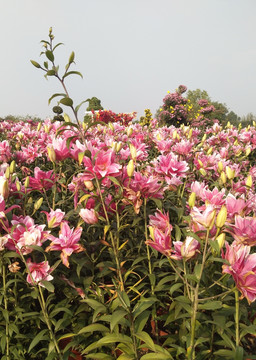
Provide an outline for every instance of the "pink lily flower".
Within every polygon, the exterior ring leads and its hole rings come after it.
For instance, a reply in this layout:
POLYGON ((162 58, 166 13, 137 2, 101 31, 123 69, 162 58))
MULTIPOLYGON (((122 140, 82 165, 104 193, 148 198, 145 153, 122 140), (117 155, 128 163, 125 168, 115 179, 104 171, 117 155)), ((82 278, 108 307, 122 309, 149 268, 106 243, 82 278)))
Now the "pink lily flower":
POLYGON ((162 231, 162 232, 166 232, 166 231, 170 234, 172 230, 172 225, 170 224, 169 215, 168 213, 162 212, 159 210, 153 215, 149 215, 150 222, 149 223, 150 226, 155 227, 162 231))
POLYGON ((65 215, 65 212, 62 212, 60 209, 56 209, 55 211, 51 209, 50 213, 49 213, 45 211, 41 211, 41 212, 46 214, 48 224, 48 228, 53 228, 58 227, 61 223, 65 215))
POLYGON ((27 275, 27 282, 32 285, 35 283, 40 286, 45 287, 41 282, 43 280, 48 281, 52 281, 53 277, 54 276, 50 275, 51 271, 48 261, 45 261, 38 263, 31 262, 31 258, 27 260, 27 265, 30 272, 31 273, 27 275))
POLYGON ((184 242, 180 241, 177 241, 173 243, 174 247, 174 251, 173 252, 169 257, 176 260, 180 260, 184 259, 186 261, 191 259, 196 256, 196 254, 200 252, 199 250, 200 248, 200 243, 192 237, 191 236, 187 236, 184 242))
POLYGON ((73 253, 77 253, 83 251, 83 248, 78 242, 80 239, 82 231, 82 227, 79 227, 74 230, 74 228, 70 229, 70 228, 67 222, 66 221, 61 223, 61 229, 60 227, 59 237, 57 238, 52 235, 49 235, 49 239, 52 241, 50 245, 46 248, 45 252, 52 251, 61 251, 61 259, 63 264, 67 267, 69 267, 69 263, 68 259, 71 254, 73 253))
POLYGON ((235 224, 233 225, 229 225, 232 227, 229 231, 235 239, 237 243, 241 243, 245 245, 254 246, 256 245, 256 217, 241 217, 240 215, 236 215, 238 216, 235 216, 235 224))
POLYGON ((79 213, 79 214, 82 218, 87 224, 94 224, 98 222, 98 216, 94 209, 89 209, 85 208, 87 209, 81 209, 79 213))
POLYGON ((34 220, 29 216, 24 217, 22 216, 16 217, 18 216, 13 216, 13 220, 11 222, 15 227, 13 230, 9 229, 9 234, 7 235, 8 239, 8 243, 6 244, 6 248, 19 252, 21 252, 24 256, 30 253, 34 250, 29 246, 33 245, 40 246, 48 239, 49 233, 48 231, 44 231, 45 225, 38 225, 34 224, 34 220))
POLYGON ((56 179, 55 175, 53 174, 53 170, 50 170, 46 172, 42 171, 39 167, 35 167, 34 172, 34 177, 29 177, 29 187, 34 190, 38 190, 42 192, 44 188, 46 190, 51 188, 54 184, 56 179))
POLYGON ((191 218, 193 223, 197 223, 203 226, 205 229, 213 227, 215 216, 216 211, 212 205, 208 205, 204 211, 202 213, 197 207, 193 207, 193 208, 190 214, 191 218))
POLYGON ((84 157, 83 163, 84 163, 86 170, 86 175, 85 173, 86 180, 92 180, 96 177, 95 176, 99 179, 106 178, 104 177, 111 176, 116 177, 120 175, 121 174, 120 170, 122 166, 119 164, 114 162, 115 153, 112 149, 106 150, 108 151, 100 150, 95 156, 95 160, 92 161, 89 157, 84 157))
POLYGON ((152 228, 152 233, 151 237, 153 237, 153 239, 148 240, 147 239, 145 243, 158 251, 168 257, 169 256, 171 255, 172 250, 171 248, 172 244, 171 235, 167 232, 169 231, 163 232, 157 228, 152 228))
POLYGON ((256 254, 250 254, 250 247, 242 244, 236 245, 238 244, 234 243, 229 246, 227 242, 225 243, 226 249, 226 253, 222 252, 222 257, 230 263, 222 265, 223 273, 228 273, 233 276, 237 289, 241 292, 242 296, 246 298, 249 304, 256 300, 256 254))

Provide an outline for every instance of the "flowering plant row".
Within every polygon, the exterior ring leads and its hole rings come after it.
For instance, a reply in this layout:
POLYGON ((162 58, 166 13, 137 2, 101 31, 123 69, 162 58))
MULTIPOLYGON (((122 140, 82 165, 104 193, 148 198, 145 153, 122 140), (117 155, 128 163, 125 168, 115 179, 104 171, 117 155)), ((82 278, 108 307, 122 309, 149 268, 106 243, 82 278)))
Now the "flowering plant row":
POLYGON ((202 359, 243 358, 250 348, 256 328, 254 324, 254 302, 256 298, 256 272, 254 247, 256 243, 256 196, 255 192, 256 168, 251 161, 256 147, 256 127, 240 129, 230 126, 224 129, 218 124, 201 130, 189 126, 173 127, 158 127, 156 122, 149 127, 133 123, 127 127, 118 122, 90 127, 84 134, 85 142, 76 127, 69 123, 52 122, 48 119, 41 123, 3 121, 0 125, 1 136, 0 149, 1 168, 0 172, 1 274, 1 350, 5 359, 23 359, 63 359, 72 355, 75 348, 88 359, 167 359, 202 359), (61 344, 64 338, 71 340, 62 350, 61 344))
POLYGON ((53 94, 49 101, 61 97, 54 111, 59 116, 37 123, 30 121, 1 121, 0 126, 0 315, 0 350, 3 360, 18 359, 57 360, 78 359, 130 360, 169 359, 238 359, 254 358, 256 325, 255 321, 256 279, 255 251, 256 239, 256 196, 255 192, 256 168, 254 163, 256 143, 256 126, 244 128, 228 125, 224 128, 216 121, 210 122, 207 115, 215 110, 201 99, 199 113, 192 119, 191 105, 181 96, 187 89, 182 84, 175 93, 164 98, 164 118, 152 119, 148 108, 140 124, 132 121, 134 114, 115 114, 106 110, 79 123, 78 112, 84 101, 75 107, 65 85, 66 76, 82 74, 69 70, 74 61, 75 53, 71 54, 62 76, 55 62, 55 50, 61 43, 53 46, 54 37, 50 28, 49 41, 42 40, 47 60, 42 65, 32 60, 33 65, 59 80, 65 92, 53 94), (76 121, 72 123, 67 113, 62 116, 61 104, 70 108, 76 121))

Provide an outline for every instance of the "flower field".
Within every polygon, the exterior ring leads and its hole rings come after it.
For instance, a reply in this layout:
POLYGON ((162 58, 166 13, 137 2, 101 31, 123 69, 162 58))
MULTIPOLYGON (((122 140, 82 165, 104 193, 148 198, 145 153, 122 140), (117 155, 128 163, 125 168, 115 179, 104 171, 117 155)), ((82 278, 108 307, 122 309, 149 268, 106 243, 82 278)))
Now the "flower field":
POLYGON ((0 267, 1 271, 0 314, 0 345, 1 359, 102 359, 106 360, 189 359, 255 359, 256 309, 256 217, 255 168, 256 126, 246 127, 223 126, 216 122, 210 125, 196 126, 186 124, 165 126, 155 119, 148 125, 137 123, 121 114, 115 121, 109 121, 110 112, 91 123, 73 124, 66 118, 64 122, 47 120, 42 122, 24 121, 17 122, 1 121, 0 126, 0 267))

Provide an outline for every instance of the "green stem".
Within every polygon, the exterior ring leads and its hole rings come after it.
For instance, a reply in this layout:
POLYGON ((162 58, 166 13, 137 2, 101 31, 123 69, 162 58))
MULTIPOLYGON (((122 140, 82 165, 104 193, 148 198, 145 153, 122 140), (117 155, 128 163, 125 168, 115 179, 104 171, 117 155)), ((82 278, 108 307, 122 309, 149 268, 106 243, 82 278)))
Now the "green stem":
POLYGON ((208 227, 207 231, 205 243, 202 260, 201 268, 199 273, 198 280, 197 284, 194 290, 194 297, 192 305, 191 327, 191 334, 190 345, 188 350, 189 360, 194 360, 196 359, 195 354, 195 333, 196 319, 198 307, 198 300, 199 288, 202 275, 206 259, 208 243, 209 235, 209 229, 208 227))
POLYGON ((5 264, 2 264, 3 287, 4 305, 5 312, 8 314, 5 319, 5 326, 6 344, 6 359, 9 360, 10 360, 9 341, 9 323, 8 304, 6 287, 6 271, 5 264))
MULTIPOLYGON (((144 218, 145 236, 146 241, 148 238, 147 218, 147 209, 146 211, 147 200, 148 199, 144 198, 144 218)), ((151 258, 150 251, 148 243, 146 246, 147 252, 148 266, 149 270, 149 274, 151 277, 152 273, 152 269, 151 258)), ((151 290, 152 296, 154 293, 154 287, 151 280, 151 290)))
MULTIPOLYGON (((118 249, 117 244, 115 241, 112 231, 110 229, 109 231, 111 242, 112 247, 114 255, 117 268, 118 278, 119 276, 120 286, 121 290, 124 290, 124 283, 121 271, 121 268, 118 255, 118 249)), ((107 225, 109 228, 109 230, 111 225, 105 205, 104 200, 102 195, 100 186, 99 181, 96 175, 95 174, 95 179, 101 202, 105 216, 107 224, 107 225)))
POLYGON ((240 342, 239 329, 239 293, 237 289, 235 289, 235 321, 236 337, 236 347, 238 347, 240 342))
POLYGON ((53 341, 55 348, 58 354, 59 359, 62 360, 63 360, 63 358, 60 350, 54 333, 52 329, 51 322, 50 322, 46 306, 42 290, 40 286, 41 285, 38 285, 39 295, 40 295, 39 298, 38 297, 41 306, 45 321, 49 331, 51 340, 53 341))

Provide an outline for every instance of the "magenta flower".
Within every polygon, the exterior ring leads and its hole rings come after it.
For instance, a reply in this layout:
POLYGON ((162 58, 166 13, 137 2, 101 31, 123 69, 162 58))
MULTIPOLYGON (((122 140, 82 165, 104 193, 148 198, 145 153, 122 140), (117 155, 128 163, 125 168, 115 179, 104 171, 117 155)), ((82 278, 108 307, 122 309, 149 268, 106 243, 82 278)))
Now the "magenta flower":
POLYGON ((180 260, 184 259, 186 261, 191 259, 196 256, 196 254, 200 252, 199 250, 200 248, 200 243, 192 237, 191 236, 187 236, 184 242, 181 241, 177 241, 173 243, 174 247, 174 250, 170 257, 176 260, 180 260))
POLYGON ((101 150, 95 155, 95 159, 92 160, 88 157, 84 157, 83 163, 84 163, 86 170, 86 175, 85 173, 86 180, 92 180, 96 177, 95 176, 99 179, 109 176, 117 177, 121 174, 120 169, 121 169, 121 165, 117 163, 115 163, 115 154, 112 149, 106 150, 108 151, 101 150))
POLYGON ((182 177, 182 178, 186 177, 186 174, 189 169, 188 165, 186 161, 179 161, 177 155, 172 154, 174 153, 170 153, 165 156, 166 155, 161 155, 158 157, 158 161, 156 164, 155 171, 165 177, 166 182, 170 181, 171 178, 175 176, 178 177, 182 177))
POLYGON ((51 188, 54 184, 56 179, 55 175, 53 174, 53 170, 50 170, 46 172, 42 171, 39 167, 35 167, 34 172, 34 177, 29 177, 29 187, 34 190, 38 190, 42 192, 44 188, 46 190, 51 188))
POLYGON ((27 282, 32 285, 36 284, 41 286, 44 287, 44 286, 41 281, 50 281, 54 278, 52 277, 54 276, 50 275, 51 271, 48 261, 45 261, 38 263, 31 262, 31 258, 27 260, 27 265, 30 272, 31 273, 27 275, 27 282))
POLYGON ((20 206, 18 205, 13 205, 10 207, 6 209, 5 208, 6 205, 5 202, 4 198, 1 194, 0 196, 0 219, 5 217, 5 214, 10 212, 12 209, 16 208, 20 208, 20 206))
POLYGON ((79 227, 74 230, 74 228, 70 229, 70 228, 67 222, 63 222, 62 221, 58 239, 52 235, 49 235, 49 239, 52 241, 50 245, 46 248, 46 251, 61 251, 61 259, 63 264, 67 267, 69 267, 69 263, 68 258, 72 253, 77 253, 83 251, 83 248, 78 242, 80 239, 82 231, 82 227, 79 227))
POLYGON ((98 222, 98 217, 94 209, 89 209, 85 208, 87 209, 81 209, 79 213, 79 214, 82 218, 87 224, 94 224, 98 222))
POLYGON ((231 225, 230 224, 231 228, 229 231, 235 239, 237 243, 241 243, 245 245, 254 246, 256 245, 256 217, 241 217, 240 215, 236 215, 238 216, 235 216, 235 224, 231 225))
POLYGON ((65 215, 65 212, 63 212, 59 209, 56 209, 55 211, 51 209, 50 213, 49 213, 45 211, 41 211, 46 214, 48 224, 48 228, 53 228, 58 227, 61 223, 65 215))
POLYGON ((159 210, 153 215, 149 215, 150 222, 149 223, 150 226, 155 227, 162 231, 163 232, 167 232, 170 234, 172 230, 172 225, 170 224, 169 215, 169 214, 162 212, 159 210))
POLYGON ((150 240, 146 240, 146 242, 145 243, 158 251, 168 257, 169 256, 171 255, 172 249, 171 250, 172 242, 170 233, 167 232, 169 231, 163 232, 157 228, 152 228, 151 234, 152 239, 150 240))
POLYGON ((191 210, 190 216, 192 220, 193 223, 197 223, 203 226, 205 229, 213 227, 215 216, 216 211, 212 205, 208 205, 204 211, 200 212, 200 211, 197 207, 193 207, 192 212, 191 210))
POLYGON ((34 224, 34 220, 29 216, 24 217, 22 216, 14 216, 11 222, 14 227, 13 231, 10 227, 8 237, 8 243, 6 244, 6 248, 20 252, 24 255, 30 254, 33 250, 31 247, 31 245, 41 246, 49 237, 49 231, 44 231, 45 225, 38 225, 34 224))
POLYGON ((238 244, 234 243, 229 246, 227 242, 225 243, 226 249, 225 256, 222 250, 222 257, 230 263, 222 265, 223 273, 228 273, 233 276, 237 289, 241 292, 242 296, 246 298, 249 304, 256 300, 256 254, 250 254, 250 247, 242 244, 236 245, 238 244))
POLYGON ((67 147, 67 142, 65 138, 63 138, 59 137, 52 140, 52 146, 54 150, 56 155, 56 159, 57 161, 61 161, 69 157, 70 153, 68 148, 67 147))

